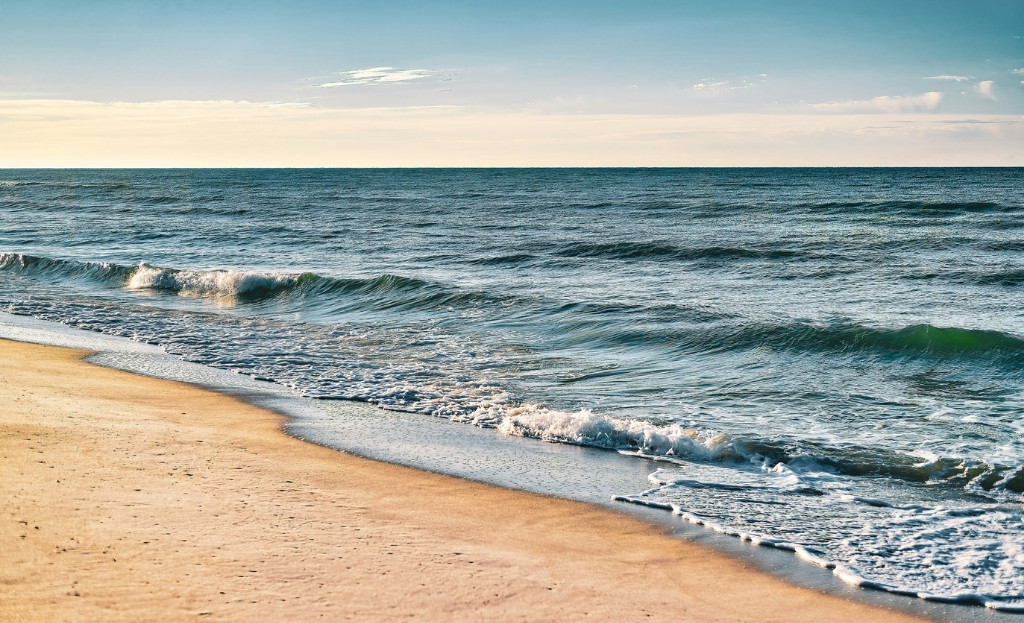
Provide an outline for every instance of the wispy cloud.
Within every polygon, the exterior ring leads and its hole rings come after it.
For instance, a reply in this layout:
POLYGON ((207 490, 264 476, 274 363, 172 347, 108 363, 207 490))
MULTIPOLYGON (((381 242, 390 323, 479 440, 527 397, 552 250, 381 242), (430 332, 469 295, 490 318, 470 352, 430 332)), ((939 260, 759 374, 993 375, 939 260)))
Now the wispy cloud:
POLYGON ((1019 75, 1024 75, 1024 67, 1020 68, 1012 69, 1011 73, 1019 75))
POLYGON ((993 90, 994 81, 990 80, 978 82, 977 90, 985 98, 994 100, 996 99, 993 90))
POLYGON ((273 102, 267 102, 257 103, 256 105, 267 108, 308 108, 311 104, 307 102, 279 102, 275 101, 273 102))
POLYGON ((958 82, 964 82, 969 80, 972 78, 969 76, 942 74, 943 75, 926 76, 922 79, 931 80, 949 81, 958 82))
POLYGON ((717 89, 729 85, 728 81, 715 81, 708 79, 702 79, 701 81, 693 85, 693 89, 700 91, 717 89))
POLYGON ((750 88, 765 82, 767 78, 767 74, 762 73, 750 78, 744 78, 737 82, 733 82, 728 80, 716 80, 705 78, 692 85, 692 88, 699 93, 709 94, 742 89, 750 88))
POLYGON ((866 100, 854 100, 834 101, 808 105, 811 110, 833 113, 895 113, 918 112, 931 112, 936 109, 943 96, 942 92, 933 91, 913 96, 881 96, 866 100))
POLYGON ((340 79, 315 85, 319 88, 329 88, 358 85, 392 84, 410 82, 436 76, 442 72, 424 69, 398 69, 386 66, 375 67, 339 72, 335 75, 341 76, 340 79))

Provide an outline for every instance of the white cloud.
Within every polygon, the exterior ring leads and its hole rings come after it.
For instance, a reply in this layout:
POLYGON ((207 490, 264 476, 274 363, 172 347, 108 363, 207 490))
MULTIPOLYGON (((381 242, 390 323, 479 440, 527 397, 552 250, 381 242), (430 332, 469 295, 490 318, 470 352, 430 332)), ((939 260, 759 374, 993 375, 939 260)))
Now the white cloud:
POLYGON ((938 80, 947 81, 962 82, 967 81, 972 78, 968 76, 954 75, 942 74, 944 75, 927 76, 922 78, 928 80, 938 80))
POLYGON ((702 79, 701 81, 693 85, 693 89, 700 91, 701 90, 711 90, 729 85, 728 81, 713 81, 709 79, 702 79))
POLYGON ((832 113, 895 113, 918 112, 930 112, 935 110, 942 98, 942 92, 933 91, 914 96, 881 96, 866 100, 853 100, 835 101, 809 105, 810 110, 832 113))
POLYGON ((693 90, 707 95, 724 93, 723 92, 750 88, 765 83, 768 75, 763 73, 749 78, 743 78, 738 82, 734 82, 727 80, 715 80, 704 78, 697 83, 692 85, 693 90))
POLYGON ((1019 75, 1024 75, 1024 67, 1020 68, 1012 69, 1011 73, 1019 75))
POLYGON ((977 88, 979 93, 985 98, 995 100, 995 96, 993 92, 993 87, 994 81, 989 80, 979 82, 977 88))
POLYGON ((391 67, 381 66, 340 72, 336 74, 343 77, 339 80, 314 85, 319 88, 331 88, 345 86, 378 84, 401 83, 424 79, 435 75, 440 72, 424 69, 406 69, 402 70, 391 67))

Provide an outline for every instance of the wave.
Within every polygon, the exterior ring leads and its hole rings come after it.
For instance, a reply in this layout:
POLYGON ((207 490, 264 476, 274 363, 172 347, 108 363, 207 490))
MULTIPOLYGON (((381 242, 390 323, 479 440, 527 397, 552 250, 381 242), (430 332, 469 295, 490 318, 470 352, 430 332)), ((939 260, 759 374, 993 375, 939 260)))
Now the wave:
POLYGON ((535 255, 523 253, 512 254, 478 258, 468 261, 469 264, 484 266, 501 265, 518 265, 528 263, 537 259, 535 255))
POLYGON ((801 251, 779 248, 758 248, 717 246, 697 247, 681 247, 667 242, 649 242, 627 241, 625 242, 592 242, 571 244, 556 251, 556 255, 563 257, 582 258, 671 260, 691 261, 710 260, 731 260, 754 259, 768 260, 793 258, 802 255, 801 251))
POLYGON ((126 279, 125 288, 132 290, 156 290, 195 295, 236 296, 267 294, 284 289, 289 289, 298 284, 303 275, 293 276, 273 273, 233 270, 211 270, 207 271, 177 270, 153 267, 143 263, 126 279))
POLYGON ((932 457, 928 458, 853 444, 823 445, 787 437, 763 438, 728 434, 636 419, 617 418, 587 410, 573 412, 556 410, 533 404, 515 405, 495 404, 482 407, 458 420, 495 428, 502 434, 559 443, 608 449, 631 455, 670 461, 722 461, 746 464, 763 463, 772 466, 786 465, 804 471, 820 471, 857 477, 888 478, 906 482, 935 484, 940 483, 998 501, 1021 501, 1024 497, 1024 465, 990 464, 982 460, 960 457, 932 457))
POLYGON ((200 271, 159 268, 142 264, 132 273, 125 286, 129 289, 163 291, 192 296, 232 297, 244 302, 254 302, 274 297, 291 297, 293 303, 308 306, 325 306, 341 309, 359 310, 363 309, 408 311, 481 305, 495 302, 499 298, 484 292, 462 290, 442 284, 404 276, 388 274, 365 278, 330 278, 310 272, 298 274, 236 270, 216 270, 200 271))
MULTIPOLYGON (((579 325, 579 319, 588 317, 602 324, 607 324, 612 316, 627 316, 632 318, 634 323, 637 318, 656 319, 660 322, 672 322, 681 321, 705 323, 728 319, 735 319, 737 315, 716 309, 708 305, 661 302, 647 304, 643 303, 575 301, 561 304, 546 310, 546 316, 561 316, 571 319, 572 324, 579 325)), ((564 333, 568 334, 573 327, 565 327, 564 333)))
MULTIPOLYGON (((805 339, 814 342, 838 346, 845 349, 879 348, 896 352, 962 353, 985 353, 998 352, 1019 353, 1024 352, 1024 340, 998 331, 948 327, 939 327, 927 324, 919 324, 895 330, 876 329, 858 326, 839 327, 822 329, 813 328, 799 329, 788 333, 798 341, 805 339)), ((783 339, 790 337, 783 335, 783 339)))
POLYGON ((718 350, 760 347, 765 346, 782 349, 852 353, 880 352, 899 355, 948 357, 990 355, 1024 357, 1024 340, 999 331, 918 324, 898 329, 873 328, 855 324, 818 325, 814 324, 796 323, 780 325, 759 324, 724 327, 688 334, 685 346, 718 350))
MULTIPOLYGON (((983 267, 971 270, 947 271, 931 269, 913 270, 902 275, 901 279, 912 281, 929 281, 933 280, 959 284, 1001 287, 1013 287, 1024 284, 1024 268, 1007 268, 985 272, 983 267)), ((1024 250, 1024 245, 1021 246, 1020 250, 1024 250)))
POLYGON ((19 253, 5 252, 0 254, 0 270, 27 275, 80 280, 89 280, 106 283, 123 283, 130 275, 133 268, 107 262, 84 262, 51 258, 19 253))
MULTIPOLYGON (((852 323, 821 324, 799 323, 773 324, 753 323, 713 310, 674 305, 630 306, 570 302, 553 308, 537 308, 538 313, 566 317, 558 334, 569 344, 594 344, 613 348, 657 346, 671 351, 708 353, 764 347, 800 351, 949 358, 991 356, 1016 362, 1024 360, 1024 339, 997 331, 921 324, 895 329, 868 327, 852 323), (655 317, 660 321, 647 327, 628 322, 608 322, 608 316, 655 317), (700 326, 679 327, 678 321, 698 321, 700 326)), ((132 267, 109 262, 87 262, 8 252, 0 254, 0 270, 49 279, 88 281, 105 286, 204 297, 234 297, 243 303, 275 298, 302 306, 325 306, 353 310, 425 310, 487 306, 507 303, 511 295, 472 290, 407 276, 385 274, 372 277, 348 278, 327 277, 310 272, 296 273, 234 269, 197 270, 160 267, 144 263, 132 267)), ((626 251, 658 252, 659 245, 630 245, 626 251)), ((1000 278, 1011 281, 1018 275, 1004 274, 1000 278)))
MULTIPOLYGON (((558 319, 558 334, 561 341, 571 347, 584 346, 612 349, 645 348, 678 355, 705 354, 762 349, 812 354, 823 353, 844 356, 948 360, 967 359, 998 365, 1024 363, 1024 339, 1000 331, 920 324, 899 328, 876 328, 853 323, 817 324, 797 322, 775 324, 755 322, 709 309, 680 307, 663 309, 636 307, 624 311, 631 317, 615 321, 590 312, 601 311, 602 306, 569 304, 556 310, 578 310, 558 319)), ((613 306, 607 311, 614 316, 619 310, 613 306)))
POLYGON ((997 213, 1021 211, 1021 206, 1007 205, 992 201, 939 201, 919 199, 920 200, 854 201, 812 202, 792 204, 792 208, 799 210, 854 212, 880 212, 889 215, 929 217, 949 216, 964 213, 993 212, 997 213))
POLYGON ((874 204, 877 208, 885 210, 893 210, 917 216, 932 216, 941 217, 960 213, 997 212, 1012 211, 1018 209, 1012 206, 1004 206, 999 203, 990 201, 966 201, 960 202, 938 201, 890 201, 874 204))
POLYGON ((0 270, 39 278, 86 281, 109 287, 117 287, 135 291, 151 291, 197 297, 223 298, 228 297, 244 303, 252 303, 275 297, 293 297, 292 301, 300 305, 348 306, 353 309, 393 310, 427 310, 448 307, 475 306, 503 302, 504 298, 487 292, 462 289, 416 278, 389 274, 363 278, 336 278, 322 276, 311 272, 295 273, 233 269, 194 270, 153 266, 144 262, 134 267, 105 262, 85 262, 7 252, 0 254, 0 270))
POLYGON ((1017 286, 1024 283, 1024 269, 1010 269, 999 271, 977 277, 976 282, 982 285, 1017 286))

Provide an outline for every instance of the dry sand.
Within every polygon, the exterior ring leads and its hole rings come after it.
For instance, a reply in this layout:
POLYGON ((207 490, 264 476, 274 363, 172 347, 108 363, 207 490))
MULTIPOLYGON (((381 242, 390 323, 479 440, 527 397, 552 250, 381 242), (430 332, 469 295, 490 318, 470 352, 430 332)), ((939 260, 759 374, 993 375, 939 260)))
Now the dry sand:
POLYGON ((331 620, 526 620, 819 621, 910 621, 912 617, 792 586, 706 548, 667 536, 640 520, 583 504, 506 490, 359 458, 296 440, 280 432, 281 416, 203 389, 101 368, 79 361, 80 351, 0 341, 0 488, 5 503, 0 518, 0 621, 331 620))

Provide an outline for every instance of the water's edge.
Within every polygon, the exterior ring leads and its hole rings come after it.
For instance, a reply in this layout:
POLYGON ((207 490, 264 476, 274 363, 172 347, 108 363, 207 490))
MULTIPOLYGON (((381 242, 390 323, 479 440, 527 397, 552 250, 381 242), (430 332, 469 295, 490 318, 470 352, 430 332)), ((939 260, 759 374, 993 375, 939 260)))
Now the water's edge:
POLYGON ((251 405, 277 412, 286 419, 282 432, 297 439, 360 457, 515 490, 587 503, 642 519, 670 535, 711 548, 724 555, 746 562, 789 583, 865 603, 951 623, 1022 621, 1022 616, 963 604, 938 603, 882 591, 851 586, 826 569, 802 562, 792 552, 752 544, 681 519, 661 509, 626 502, 630 498, 620 494, 645 489, 648 474, 658 468, 655 460, 641 461, 607 450, 500 436, 493 431, 417 414, 383 410, 361 402, 305 399, 281 386, 221 370, 179 360, 160 349, 121 338, 76 329, 61 324, 0 312, 0 338, 4 339, 93 351, 85 359, 88 363, 150 377, 184 382, 212 391, 228 394, 251 405), (594 473, 609 475, 607 479, 594 483, 594 473), (486 445, 487 452, 471 451, 486 445))

